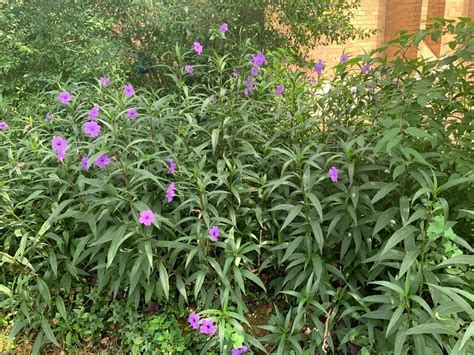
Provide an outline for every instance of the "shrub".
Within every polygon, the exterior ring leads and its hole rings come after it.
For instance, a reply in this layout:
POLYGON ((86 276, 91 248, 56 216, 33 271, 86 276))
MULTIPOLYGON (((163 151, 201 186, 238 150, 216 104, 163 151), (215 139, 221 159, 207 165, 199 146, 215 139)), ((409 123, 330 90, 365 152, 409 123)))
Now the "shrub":
POLYGON ((199 336, 206 343, 201 353, 211 349, 224 353, 244 345, 256 350, 283 353, 343 352, 379 353, 472 352, 472 329, 472 205, 472 101, 472 21, 465 19, 458 22, 442 21, 420 35, 402 36, 400 46, 416 44, 425 36, 452 33, 455 52, 441 61, 404 60, 386 61, 375 52, 337 65, 334 80, 324 80, 325 72, 308 82, 306 75, 286 69, 288 55, 283 51, 259 53, 247 42, 242 43, 239 57, 205 49, 200 56, 190 47, 177 47, 167 66, 160 66, 161 73, 175 83, 174 91, 133 89, 115 80, 108 87, 72 81, 38 97, 53 116, 47 121, 35 114, 36 106, 7 119, 10 128, 1 131, 1 184, 0 231, 4 237, 2 247, 1 304, 17 311, 12 333, 37 329, 35 350, 47 341, 58 345, 52 320, 56 312, 66 320, 70 311, 74 283, 93 283, 99 292, 114 297, 124 296, 136 308, 153 302, 176 304, 182 312, 195 311, 202 321, 212 320, 217 332, 199 336), (271 299, 275 312, 263 328, 268 334, 257 339, 248 318, 250 296, 271 299), (98 137, 83 134, 83 123, 94 119, 101 127, 98 137), (58 93, 69 91, 73 99, 66 105, 57 102, 58 93), (52 137, 64 137, 69 143, 56 139, 51 150, 52 137))

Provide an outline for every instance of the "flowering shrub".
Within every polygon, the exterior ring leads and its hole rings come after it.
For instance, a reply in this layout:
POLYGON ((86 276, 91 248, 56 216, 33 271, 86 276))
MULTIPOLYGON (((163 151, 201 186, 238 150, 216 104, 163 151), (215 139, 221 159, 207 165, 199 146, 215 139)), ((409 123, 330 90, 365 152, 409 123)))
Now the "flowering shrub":
MULTIPOLYGON (((207 339, 204 349, 236 354, 254 351, 286 353, 348 352, 355 348, 363 353, 466 352, 472 350, 472 239, 473 156, 466 154, 472 147, 472 101, 472 87, 467 79, 472 73, 472 46, 468 45, 473 23, 463 19, 456 27, 445 21, 432 33, 448 28, 455 37, 457 49, 449 58, 433 62, 397 60, 389 63, 375 55, 341 59, 331 82, 324 76, 329 69, 317 61, 312 80, 285 67, 290 57, 283 52, 261 53, 243 42, 241 58, 209 51, 197 41, 187 49, 177 46, 172 65, 160 68, 175 84, 174 90, 149 91, 121 82, 99 79, 96 86, 77 82, 41 95, 41 104, 31 112, 5 117, 0 135, 0 232, 2 236, 0 304, 16 311, 13 335, 31 328, 36 332, 35 350, 50 341, 59 347, 51 317, 57 312, 66 320, 74 283, 89 283, 111 297, 124 297, 136 307, 152 302, 175 303, 189 322, 189 330, 207 339), (275 308, 261 337, 254 333, 248 315, 254 307, 250 296, 269 298, 275 308), (193 75, 184 74, 185 65, 194 66, 193 75)), ((405 36, 400 42, 420 41, 420 36, 405 36)))

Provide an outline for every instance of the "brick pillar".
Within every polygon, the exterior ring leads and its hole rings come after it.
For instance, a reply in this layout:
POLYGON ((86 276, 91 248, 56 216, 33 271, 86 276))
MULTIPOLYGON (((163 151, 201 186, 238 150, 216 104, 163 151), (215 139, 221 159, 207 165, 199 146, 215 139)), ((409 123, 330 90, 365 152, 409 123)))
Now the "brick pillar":
MULTIPOLYGON (((409 33, 414 33, 418 32, 420 28, 421 14, 423 0, 387 0, 385 31, 385 42, 388 42, 396 37, 395 33, 403 29, 408 30, 409 33)), ((410 48, 405 53, 406 57, 411 58, 417 58, 417 48, 410 48)), ((394 56, 398 49, 394 47, 387 50, 387 55, 389 58, 394 56)))
MULTIPOLYGON (((439 17, 443 18, 445 16, 445 12, 446 0, 429 0, 428 4, 427 19, 426 19, 428 23, 432 22, 428 19, 435 17, 439 17)), ((429 38, 425 38, 425 42, 432 52, 438 57, 440 56, 441 44, 441 39, 435 42, 429 38)))

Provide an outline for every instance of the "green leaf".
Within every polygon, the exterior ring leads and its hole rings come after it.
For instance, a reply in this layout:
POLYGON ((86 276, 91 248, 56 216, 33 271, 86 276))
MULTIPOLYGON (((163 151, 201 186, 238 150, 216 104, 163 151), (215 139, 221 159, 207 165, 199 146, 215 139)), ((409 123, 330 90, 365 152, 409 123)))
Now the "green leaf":
POLYGON ((51 306, 51 295, 48 287, 44 281, 40 278, 38 276, 37 281, 37 283, 39 291, 44 300, 47 302, 48 306, 51 306))
POLYGON ((459 255, 448 259, 441 263, 437 265, 434 269, 437 269, 452 265, 468 265, 473 266, 474 264, 474 255, 459 255))
POLYGON ((282 259, 282 263, 283 262, 291 256, 294 252, 297 247, 301 244, 305 237, 306 236, 302 235, 297 237, 287 246, 286 251, 282 259))
POLYGON ((44 333, 48 339, 58 347, 60 347, 60 346, 54 335, 52 330, 49 324, 45 318, 43 318, 41 322, 41 327, 44 333))
POLYGON ((245 270, 240 271, 242 272, 243 277, 248 279, 252 281, 256 284, 259 285, 266 293, 266 289, 262 281, 254 274, 249 271, 245 270))
POLYGON ((63 299, 59 296, 57 296, 56 299, 56 307, 58 310, 58 311, 64 320, 66 320, 68 319, 66 310, 65 305, 63 299))
POLYGON ((213 129, 211 136, 212 147, 213 153, 215 153, 217 146, 219 138, 219 130, 220 129, 217 128, 213 129))
POLYGON ((399 273, 398 278, 401 278, 413 264, 416 260, 420 252, 419 250, 411 250, 413 251, 408 251, 405 256, 401 265, 399 273))
POLYGON ((372 236, 374 236, 384 228, 391 222, 398 212, 396 208, 390 208, 381 213, 377 219, 375 226, 372 233, 372 236))
POLYGON ((283 225, 280 230, 282 230, 292 222, 295 218, 300 213, 303 206, 301 205, 297 205, 299 206, 292 206, 290 209, 290 211, 283 225))
POLYGON ((400 305, 395 311, 393 314, 387 327, 386 334, 387 339, 393 332, 395 330, 394 327, 395 326, 402 315, 404 310, 404 306, 402 305, 400 305))
POLYGON ((12 297, 12 293, 10 289, 5 286, 0 284, 0 292, 8 296, 8 297, 12 297))
POLYGON ((187 294, 185 284, 181 278, 182 277, 176 276, 176 286, 178 290, 178 291, 183 297, 185 301, 186 303, 187 301, 187 294))
POLYGON ((371 203, 374 204, 383 198, 388 194, 397 188, 399 185, 398 183, 392 182, 394 183, 389 183, 384 186, 377 192, 373 198, 372 197, 371 203))
POLYGON ((456 337, 457 333, 456 332, 447 326, 443 324, 439 323, 423 323, 425 324, 420 324, 415 326, 411 328, 406 331, 406 335, 425 334, 448 334, 456 337))
POLYGON ((167 271, 164 265, 160 259, 159 264, 159 269, 158 267, 160 282, 166 298, 168 301, 169 297, 169 276, 167 271))
POLYGON ((474 337, 474 321, 472 322, 471 322, 469 326, 466 330, 462 338, 462 339, 460 347, 460 351, 466 345, 468 340, 473 337, 474 337))
POLYGON ((320 218, 320 222, 324 221, 323 220, 323 212, 321 204, 318 198, 312 193, 307 193, 307 195, 311 202, 313 206, 316 210, 320 218))
POLYGON ((431 138, 431 136, 423 130, 415 127, 408 127, 404 132, 412 136, 419 138, 431 138))
POLYGON ((385 245, 381 253, 382 255, 391 249, 399 243, 408 237, 414 235, 418 230, 419 229, 411 225, 406 225, 400 229, 395 232, 389 239, 385 245))

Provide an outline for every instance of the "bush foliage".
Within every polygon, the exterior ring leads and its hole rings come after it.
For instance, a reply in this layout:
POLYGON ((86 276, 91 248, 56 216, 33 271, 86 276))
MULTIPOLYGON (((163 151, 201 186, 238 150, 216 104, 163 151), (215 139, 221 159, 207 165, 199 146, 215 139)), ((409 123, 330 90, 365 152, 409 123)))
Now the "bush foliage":
MULTIPOLYGON (((474 352, 473 273, 473 187, 472 128, 473 23, 467 19, 456 22, 440 21, 419 35, 404 35, 396 42, 403 50, 429 36, 451 33, 453 53, 440 60, 385 60, 381 49, 337 64, 331 77, 326 70, 308 80, 306 73, 287 70, 293 56, 284 50, 266 51, 263 58, 249 40, 240 42, 235 54, 228 54, 225 34, 199 55, 189 46, 176 46, 156 68, 173 86, 155 90, 137 89, 131 97, 123 93, 127 83, 113 77, 109 86, 78 81, 58 82, 56 88, 38 94, 31 106, 21 107, 4 117, 10 127, 0 132, 0 232, 2 236, 0 304, 14 314, 12 333, 36 331, 35 352, 48 342, 60 345, 57 338, 64 331, 52 321, 56 316, 66 322, 71 316, 76 283, 91 285, 96 291, 141 309, 152 302, 175 305, 185 320, 191 310, 215 322, 217 333, 202 337, 199 351, 225 353, 245 345, 252 351, 282 354, 345 353, 441 353, 466 354, 474 352), (256 309, 254 298, 272 301, 273 314, 262 327, 266 335, 255 334, 248 315, 256 309), (84 134, 83 127, 94 104, 101 108, 96 122, 102 127, 97 138, 84 134), (70 143, 62 159, 51 148, 51 139, 60 135, 70 143), (139 222, 142 211, 152 210, 157 219, 148 227, 139 222), (57 101, 58 92, 71 92, 72 100, 66 106, 57 101), (104 169, 93 163, 105 153, 111 160, 104 169), (221 233, 213 242, 208 231, 215 226, 221 233), (80 162, 86 155, 90 166, 86 171, 80 162), (170 196, 170 184, 175 186, 175 196, 170 196), (178 166, 171 172, 170 158, 178 166), (136 120, 130 109, 138 111, 136 120)), ((149 338, 144 352, 163 345, 149 338)))

